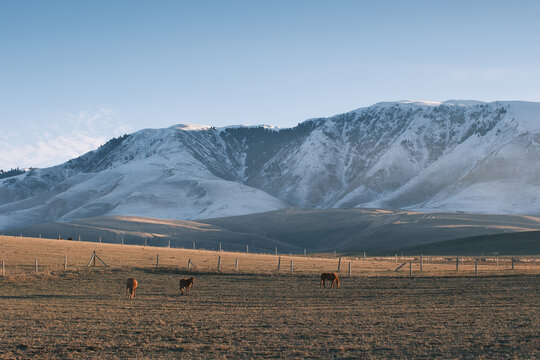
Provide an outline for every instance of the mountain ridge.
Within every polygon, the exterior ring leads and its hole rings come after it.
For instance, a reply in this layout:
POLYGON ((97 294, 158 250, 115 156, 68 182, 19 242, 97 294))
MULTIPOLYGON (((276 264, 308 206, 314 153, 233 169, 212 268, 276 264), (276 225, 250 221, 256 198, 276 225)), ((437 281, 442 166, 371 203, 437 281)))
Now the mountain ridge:
POLYGON ((107 215, 126 215, 184 219, 197 219, 237 215, 275 210, 288 207, 321 208, 375 207, 437 211, 540 214, 540 138, 540 103, 520 102, 483 102, 450 100, 446 102, 384 102, 331 117, 310 119, 290 128, 232 126, 220 128, 177 124, 164 129, 145 129, 111 140, 97 149, 55 167, 33 170, 24 175, 0 180, 0 229, 38 223, 107 215))

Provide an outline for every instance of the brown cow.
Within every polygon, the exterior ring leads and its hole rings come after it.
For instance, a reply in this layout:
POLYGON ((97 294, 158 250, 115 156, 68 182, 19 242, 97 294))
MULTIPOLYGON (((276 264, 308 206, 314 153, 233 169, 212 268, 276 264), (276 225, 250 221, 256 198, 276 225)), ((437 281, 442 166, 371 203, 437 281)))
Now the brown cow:
POLYGON ((338 274, 337 276, 337 273, 322 273, 321 276, 321 287, 325 287, 325 280, 332 281, 331 286, 331 288, 334 288, 334 284, 335 286, 336 284, 338 289, 340 285, 338 274))
POLYGON ((194 282, 194 278, 192 277, 188 279, 181 279, 180 282, 180 290, 182 294, 183 296, 184 294, 184 289, 186 290, 186 294, 189 295, 191 286, 194 282))
POLYGON ((126 288, 126 297, 133 298, 135 297, 135 289, 137 288, 138 284, 137 280, 133 278, 129 278, 127 279, 126 288))

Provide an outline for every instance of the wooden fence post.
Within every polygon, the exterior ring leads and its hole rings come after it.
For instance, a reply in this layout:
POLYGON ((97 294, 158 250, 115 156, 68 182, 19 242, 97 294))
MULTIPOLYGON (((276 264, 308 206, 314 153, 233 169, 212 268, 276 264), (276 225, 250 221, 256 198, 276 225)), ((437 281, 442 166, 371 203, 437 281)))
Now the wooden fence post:
POLYGON ((172 247, 171 246, 170 247, 171 243, 169 238, 168 243, 168 248, 172 247))
POLYGON ((81 240, 81 236, 79 234, 78 239, 79 243, 81 240))
POLYGON ((478 276, 478 261, 479 260, 475 259, 475 276, 478 276))
POLYGON ((338 267, 337 271, 339 274, 340 270, 340 269, 342 257, 340 255, 338 262, 338 267))
POLYGON ((307 257, 307 253, 305 248, 304 251, 304 257, 307 257))
POLYGON ((99 238, 99 243, 102 243, 102 239, 100 235, 99 238))
POLYGON ((421 255, 420 258, 420 270, 422 273, 423 269, 423 255, 421 255))
POLYGON ((408 263, 405 262, 403 263, 399 266, 399 267, 394 270, 396 272, 400 270, 400 269, 408 263))
POLYGON ((195 241, 193 241, 193 248, 195 251, 196 248, 195 241))
POLYGON ((281 257, 278 258, 277 272, 279 273, 280 269, 281 257))
POLYGON ((156 257, 156 267, 159 267, 159 254, 157 254, 156 257))
POLYGON ((350 278, 351 274, 351 263, 349 260, 348 269, 348 275, 350 278))
POLYGON ((188 259, 188 270, 192 269, 191 268, 191 259, 188 259))
POLYGON ((238 258, 236 258, 235 261, 235 270, 238 271, 238 258))
POLYGON ((121 241, 121 245, 124 245, 124 236, 122 235, 121 241))
POLYGON ((364 250, 363 255, 363 259, 365 262, 366 258, 366 253, 364 250))
POLYGON ((334 250, 334 258, 336 258, 336 250, 334 250))
POLYGON ((456 271, 459 271, 459 257, 456 257, 456 271))
POLYGON ((39 235, 40 240, 42 236, 41 237, 41 232, 39 235))
POLYGON ((5 275, 5 264, 3 260, 2 262, 2 277, 6 276, 5 275))
POLYGON ((246 245, 246 253, 249 253, 249 245, 246 245))
POLYGON ((278 250, 276 246, 275 249, 275 256, 278 256, 278 250))
POLYGON ((497 255, 496 260, 496 267, 500 266, 499 265, 499 259, 497 255))
POLYGON ((223 244, 219 243, 219 252, 222 252, 222 245, 223 244))
POLYGON ((64 262, 64 270, 67 270, 67 255, 65 255, 64 262))
POLYGON ((293 274, 293 261, 291 258, 290 263, 290 273, 293 274))
POLYGON ((145 248, 147 245, 147 238, 145 238, 144 243, 145 248))
POLYGON ((398 259, 397 253, 396 252, 395 257, 395 262, 397 265, 398 259))
POLYGON ((412 277, 412 261, 410 261, 409 264, 409 276, 412 277))
POLYGON ((37 258, 35 258, 35 274, 38 274, 38 265, 37 258))
POLYGON ((219 273, 220 267, 221 258, 219 255, 218 258, 217 270, 219 273))
POLYGON ((511 258, 512 270, 514 270, 514 257, 511 258))

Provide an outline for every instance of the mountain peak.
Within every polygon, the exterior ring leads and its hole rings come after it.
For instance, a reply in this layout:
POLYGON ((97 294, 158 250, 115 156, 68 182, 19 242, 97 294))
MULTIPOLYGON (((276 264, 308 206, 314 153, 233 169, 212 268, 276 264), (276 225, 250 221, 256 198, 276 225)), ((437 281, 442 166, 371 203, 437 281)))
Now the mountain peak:
POLYGON ((472 106, 477 105, 486 104, 486 102, 474 100, 448 100, 441 103, 442 104, 450 105, 467 106, 472 106))
POLYGON ((0 180, 0 229, 49 221, 66 221, 85 217, 108 215, 129 215, 176 219, 197 219, 244 214, 279 209, 291 206, 309 208, 367 207, 440 211, 540 214, 540 141, 535 131, 540 128, 540 103, 514 102, 485 103, 466 100, 451 100, 444 102, 406 101, 388 102, 331 117, 307 121, 285 131, 261 131, 261 128, 278 130, 268 125, 222 127, 209 132, 210 126, 181 124, 168 128, 180 130, 148 129, 110 141, 101 148, 59 166, 36 170, 20 176, 0 180))
POLYGON ((173 127, 179 130, 188 131, 192 131, 207 130, 211 128, 211 127, 207 125, 195 124, 176 124, 178 125, 174 125, 173 127))

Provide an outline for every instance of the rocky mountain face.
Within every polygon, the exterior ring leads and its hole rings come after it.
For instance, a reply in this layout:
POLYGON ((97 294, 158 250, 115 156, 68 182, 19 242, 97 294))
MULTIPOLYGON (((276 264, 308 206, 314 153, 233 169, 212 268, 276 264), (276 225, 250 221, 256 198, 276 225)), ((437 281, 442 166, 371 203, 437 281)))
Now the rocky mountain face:
POLYGON ((460 211, 490 213, 540 214, 540 103, 453 101, 439 103, 402 101, 377 104, 333 117, 307 120, 293 128, 281 129, 265 126, 215 128, 203 126, 178 125, 163 129, 146 129, 110 141, 94 151, 55 167, 33 170, 25 174, 0 180, 0 225, 1 229, 52 221, 65 221, 87 217, 109 215, 131 215, 173 219, 198 219, 254 213, 289 207, 316 208, 337 208, 360 207, 409 209, 429 211, 460 211))

